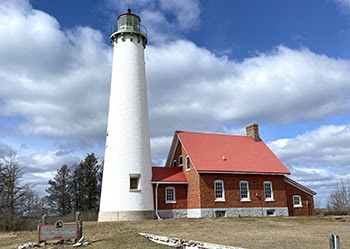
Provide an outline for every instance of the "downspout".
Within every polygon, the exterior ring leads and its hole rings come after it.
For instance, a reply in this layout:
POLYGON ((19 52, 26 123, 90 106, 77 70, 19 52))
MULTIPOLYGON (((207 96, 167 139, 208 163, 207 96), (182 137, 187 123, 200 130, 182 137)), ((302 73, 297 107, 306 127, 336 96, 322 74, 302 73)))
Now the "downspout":
POLYGON ((163 219, 159 216, 158 211, 158 187, 159 183, 157 181, 156 185, 155 194, 155 200, 156 214, 158 220, 159 220, 163 219))

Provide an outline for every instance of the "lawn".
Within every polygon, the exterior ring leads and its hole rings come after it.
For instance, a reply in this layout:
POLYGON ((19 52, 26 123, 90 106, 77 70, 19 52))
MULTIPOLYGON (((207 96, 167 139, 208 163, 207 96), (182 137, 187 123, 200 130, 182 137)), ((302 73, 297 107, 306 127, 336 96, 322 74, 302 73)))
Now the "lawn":
MULTIPOLYGON (((251 249, 274 249, 272 248, 284 249, 291 248, 296 249, 300 248, 316 249, 329 248, 328 236, 331 233, 339 235, 341 248, 350 248, 350 217, 345 217, 346 222, 340 222, 331 217, 276 217, 254 218, 243 218, 207 219, 174 219, 139 221, 121 222, 84 222, 83 226, 83 235, 89 239, 93 244, 87 248, 95 249, 122 248, 169 248, 169 247, 156 244, 139 235, 140 232, 200 241, 240 247, 251 249)), ((16 244, 24 243, 30 241, 35 242, 36 238, 36 231, 31 232, 9 233, 0 233, 0 247, 5 249, 10 248, 14 249, 16 244)), ((69 246, 51 246, 51 248, 61 248, 69 246)))

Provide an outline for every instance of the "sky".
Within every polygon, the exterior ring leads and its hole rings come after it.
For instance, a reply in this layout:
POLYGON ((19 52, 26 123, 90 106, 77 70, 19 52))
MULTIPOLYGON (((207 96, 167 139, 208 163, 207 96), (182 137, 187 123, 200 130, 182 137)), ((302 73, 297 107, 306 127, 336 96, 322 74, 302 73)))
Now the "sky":
POLYGON ((103 161, 107 120, 113 46, 109 43, 109 29, 116 21, 118 15, 126 12, 129 3, 133 13, 141 17, 141 23, 148 29, 148 42, 145 52, 152 158, 152 165, 163 166, 175 130, 245 135, 245 125, 259 123, 261 138, 292 173, 290 177, 317 192, 315 206, 324 206, 331 191, 338 182, 350 180, 350 0, 262 0, 202 0, 59 0, 0 0, 0 157, 16 152, 20 164, 24 169, 24 182, 35 184, 35 191, 44 196, 48 180, 52 179, 61 165, 79 163, 89 153, 94 153, 103 161))

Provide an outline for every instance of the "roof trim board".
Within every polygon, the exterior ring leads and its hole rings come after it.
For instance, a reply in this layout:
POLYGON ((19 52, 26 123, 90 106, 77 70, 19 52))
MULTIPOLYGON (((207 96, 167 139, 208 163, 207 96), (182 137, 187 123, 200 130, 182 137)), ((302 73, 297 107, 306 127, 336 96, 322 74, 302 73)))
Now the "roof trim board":
POLYGON ((156 183, 161 184, 188 184, 188 182, 167 182, 155 181, 151 181, 152 184, 158 184, 156 183))
POLYGON ((177 136, 177 140, 180 141, 180 142, 186 153, 189 157, 190 158, 190 162, 191 162, 194 169, 195 169, 196 173, 199 173, 196 168, 192 159, 191 158, 191 157, 187 151, 184 144, 182 142, 180 138, 177 134, 177 131, 175 131, 175 135, 177 136))
POLYGON ((173 163, 169 160, 174 157, 176 147, 177 147, 179 140, 177 136, 176 131, 173 136, 172 143, 169 150, 166 163, 165 162, 165 167, 169 167, 173 166, 170 164, 173 163))
POLYGON ((198 171, 198 173, 202 173, 204 174, 208 173, 221 174, 242 174, 259 175, 285 175, 281 173, 276 173, 260 172, 235 172, 219 171, 198 171))
POLYGON ((310 195, 317 195, 317 193, 295 181, 287 177, 284 178, 285 182, 297 188, 310 195))

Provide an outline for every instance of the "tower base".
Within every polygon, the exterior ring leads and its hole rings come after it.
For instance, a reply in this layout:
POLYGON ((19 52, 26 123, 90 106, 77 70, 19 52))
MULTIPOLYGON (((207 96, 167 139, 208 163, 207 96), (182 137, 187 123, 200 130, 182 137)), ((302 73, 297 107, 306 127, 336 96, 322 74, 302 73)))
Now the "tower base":
POLYGON ((142 220, 155 219, 155 214, 154 210, 151 210, 147 211, 124 211, 104 212, 99 212, 98 218, 98 222, 115 221, 129 221, 142 220))

